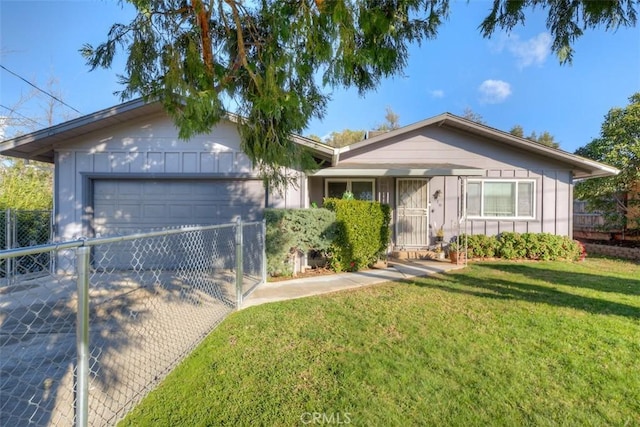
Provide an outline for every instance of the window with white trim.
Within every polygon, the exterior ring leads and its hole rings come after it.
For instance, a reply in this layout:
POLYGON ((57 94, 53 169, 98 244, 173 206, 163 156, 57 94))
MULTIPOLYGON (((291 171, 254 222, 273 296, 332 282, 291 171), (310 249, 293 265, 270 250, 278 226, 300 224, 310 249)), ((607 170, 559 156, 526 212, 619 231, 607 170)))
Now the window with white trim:
POLYGON ((467 180, 467 217, 472 218, 520 219, 535 219, 535 180, 467 180))
POLYGON ((351 192, 356 200, 361 200, 374 201, 375 187, 375 179, 327 179, 325 182, 325 197, 334 198, 342 198, 345 192, 351 192))

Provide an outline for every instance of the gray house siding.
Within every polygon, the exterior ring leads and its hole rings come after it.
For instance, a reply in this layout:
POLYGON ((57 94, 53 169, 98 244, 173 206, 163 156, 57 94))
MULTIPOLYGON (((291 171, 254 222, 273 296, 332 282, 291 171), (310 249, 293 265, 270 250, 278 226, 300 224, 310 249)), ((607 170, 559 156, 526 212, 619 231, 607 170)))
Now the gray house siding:
MULTIPOLYGON (((164 183, 187 180, 196 181, 221 181, 253 182, 250 186, 244 185, 238 195, 238 199, 250 189, 252 202, 261 199, 263 208, 266 197, 255 194, 256 184, 260 181, 254 172, 251 162, 241 150, 239 134, 234 124, 229 122, 221 122, 210 134, 197 136, 188 141, 180 140, 172 123, 163 113, 132 121, 98 132, 91 133, 67 142, 55 150, 56 173, 55 178, 55 193, 56 237, 58 241, 92 235, 93 193, 96 182, 119 180, 143 180, 164 183)), ((304 206, 303 192, 292 187, 283 194, 269 194, 270 205, 292 207, 304 206)))
POLYGON ((494 141, 448 128, 429 127, 374 144, 342 153, 340 159, 340 163, 383 163, 410 164, 423 163, 430 164, 445 163, 492 170, 519 169, 529 170, 540 169, 552 169, 565 168, 561 163, 553 161, 546 157, 528 152, 522 152, 494 141))
MULTIPOLYGON (((437 176, 429 178, 429 212, 430 240, 435 243, 435 231, 442 226, 446 240, 465 230, 470 233, 494 235, 505 231, 528 232, 544 232, 572 236, 571 206, 572 190, 572 174, 567 166, 543 156, 522 151, 490 140, 449 128, 428 127, 410 133, 342 153, 340 160, 341 164, 397 164, 401 165, 420 164, 451 164, 486 170, 483 178, 500 179, 531 179, 535 181, 535 219, 516 220, 469 219, 458 227, 458 220, 461 209, 461 178, 454 176, 437 176), (442 191, 437 201, 432 197, 437 190, 442 191)), ((395 178, 384 177, 376 180, 378 201, 395 205, 395 178)), ((323 194, 324 188, 322 179, 314 178, 310 195, 323 194)))

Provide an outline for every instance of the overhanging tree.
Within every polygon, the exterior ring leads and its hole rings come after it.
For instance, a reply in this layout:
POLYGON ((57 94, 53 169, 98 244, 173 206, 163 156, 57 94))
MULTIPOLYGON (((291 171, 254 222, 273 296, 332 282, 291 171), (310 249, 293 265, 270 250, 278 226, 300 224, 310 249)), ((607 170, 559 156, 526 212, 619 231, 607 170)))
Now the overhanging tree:
POLYGON ((608 224, 611 228, 623 229, 628 228, 640 228, 640 193, 638 195, 640 179, 640 91, 629 98, 630 104, 623 108, 613 108, 608 112, 602 125, 600 137, 593 140, 585 146, 578 149, 576 154, 614 166, 622 171, 617 176, 609 177, 595 178, 583 181, 577 184, 575 190, 576 198, 587 201, 589 209, 603 212, 608 224))
MULTIPOLYGON (((138 11, 130 23, 113 25, 105 42, 97 46, 85 45, 81 50, 91 68, 110 66, 118 48, 126 51, 127 63, 121 79, 123 100, 138 95, 150 100, 160 100, 178 127, 180 137, 187 139, 195 134, 208 132, 227 112, 238 112, 243 149, 265 176, 281 183, 280 166, 312 167, 311 157, 290 141, 290 134, 303 132, 312 118, 323 116, 328 98, 325 87, 355 87, 362 93, 376 87, 381 79, 401 72, 407 63, 409 46, 436 36, 438 28, 449 13, 449 0, 266 0, 251 2, 236 0, 128 0, 138 11)), ((494 0, 490 13, 480 25, 481 33, 488 38, 498 29, 509 30, 525 21, 525 13, 536 7, 548 11, 547 26, 554 40, 552 47, 562 62, 570 61, 573 53, 571 45, 585 30, 602 26, 608 29, 636 25, 637 0, 597 2, 588 0, 494 0)))

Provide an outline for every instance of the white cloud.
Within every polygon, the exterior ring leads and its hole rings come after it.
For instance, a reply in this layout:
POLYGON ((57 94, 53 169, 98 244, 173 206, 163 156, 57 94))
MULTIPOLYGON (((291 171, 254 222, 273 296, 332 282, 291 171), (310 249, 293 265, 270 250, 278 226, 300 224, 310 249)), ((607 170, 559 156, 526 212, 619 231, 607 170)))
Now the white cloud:
POLYGON ((443 98, 445 95, 444 91, 440 89, 435 89, 437 90, 430 90, 429 92, 432 98, 443 98))
POLYGON ((505 48, 516 58, 518 67, 523 68, 528 67, 533 65, 540 66, 545 62, 551 51, 552 38, 549 33, 543 32, 527 40, 521 40, 519 36, 515 34, 506 37, 493 44, 493 50, 497 52, 502 52, 505 48))
POLYGON ((504 81, 500 80, 494 80, 490 79, 482 82, 478 89, 481 94, 481 102, 492 104, 500 103, 506 100, 512 93, 510 84, 504 81))

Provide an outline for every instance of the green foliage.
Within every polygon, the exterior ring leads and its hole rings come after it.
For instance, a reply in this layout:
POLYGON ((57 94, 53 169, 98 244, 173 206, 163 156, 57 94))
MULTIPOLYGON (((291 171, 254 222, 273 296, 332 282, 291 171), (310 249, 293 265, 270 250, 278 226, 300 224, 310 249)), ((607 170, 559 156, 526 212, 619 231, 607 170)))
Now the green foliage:
POLYGON ((516 25, 525 23, 525 12, 534 9, 548 11, 547 18, 547 27, 553 39, 551 48, 557 55, 561 63, 571 63, 574 51, 572 45, 583 34, 585 29, 593 29, 601 26, 608 30, 614 30, 622 26, 634 27, 637 19, 637 2, 633 0, 605 1, 577 0, 570 2, 562 2, 547 0, 524 0, 520 1, 500 0, 494 0, 491 11, 480 25, 481 32, 484 37, 489 37, 497 30, 511 31, 516 25))
POLYGON ((497 253, 499 257, 509 260, 525 258, 527 253, 526 241, 520 233, 508 232, 503 232, 497 237, 498 241, 498 248, 497 253))
MULTIPOLYGON (((9 213, 10 216, 9 221, 15 226, 15 241, 13 236, 10 243, 12 247, 24 247, 49 243, 51 236, 51 212, 47 210, 11 210, 9 213)), ((0 212, 0 229, 4 230, 5 221, 7 221, 7 211, 3 209, 0 212)), ((0 235, 0 249, 6 249, 8 243, 6 240, 7 234, 3 232, 0 235)), ((32 259, 35 256, 27 256, 32 259)))
POLYGON ((524 130, 522 126, 520 125, 514 125, 509 132, 511 134, 518 137, 523 138, 524 138, 524 130))
POLYGON ((349 145, 364 140, 366 132, 363 130, 357 130, 345 129, 340 132, 332 132, 329 136, 324 142, 329 145, 333 147, 341 147, 349 145))
POLYGON ((629 105, 624 108, 613 108, 608 112, 602 125, 600 137, 593 140, 585 146, 578 149, 576 154, 598 161, 606 163, 619 169, 620 173, 616 176, 610 177, 593 178, 578 183, 575 188, 575 198, 585 200, 590 210, 603 212, 608 228, 614 229, 635 228, 640 228, 640 209, 634 209, 640 202, 640 197, 636 185, 640 180, 640 91, 629 98, 629 105))
POLYGON ((330 249, 332 268, 337 271, 356 271, 368 267, 377 261, 380 256, 386 252, 390 237, 390 206, 375 202, 344 199, 324 199, 324 207, 335 212, 337 224, 336 237, 330 249))
POLYGON ((539 137, 534 130, 530 135, 526 137, 524 135, 524 128, 520 125, 516 125, 508 132, 511 134, 518 137, 523 138, 548 146, 552 148, 559 148, 559 143, 555 141, 555 137, 548 132, 549 131, 544 131, 539 137))
POLYGON ((2 190, 0 193, 0 209, 39 210, 50 210, 52 207, 52 182, 53 178, 52 169, 49 164, 43 164, 36 162, 26 163, 21 160, 14 160, 9 166, 0 166, 0 182, 2 186, 2 190))
POLYGON ((548 146, 552 148, 559 148, 559 142, 555 141, 555 137, 548 132, 549 131, 544 131, 540 136, 536 136, 535 131, 527 138, 535 142, 548 146))
MULTIPOLYGON (((466 236, 468 254, 468 258, 490 258, 497 257, 510 260, 517 259, 548 260, 577 260, 581 259, 582 248, 579 242, 572 240, 565 236, 560 236, 547 233, 522 233, 504 232, 497 236, 475 235, 460 235, 459 240, 463 246, 466 236)), ((454 242, 449 245, 449 251, 458 246, 454 242)))
POLYGON ((292 274, 291 256, 297 251, 305 253, 312 250, 324 253, 328 251, 335 234, 335 225, 336 217, 335 213, 326 209, 315 209, 265 209, 266 233, 267 273, 272 276, 287 276, 292 274))
POLYGON ((372 4, 367 1, 292 1, 243 2, 235 0, 200 1, 130 0, 138 12, 131 23, 113 25, 105 42, 97 46, 85 45, 81 50, 91 68, 110 67, 117 50, 124 49, 128 55, 126 69, 121 81, 124 86, 122 98, 142 95, 145 99, 160 100, 180 130, 180 137, 187 139, 195 134, 207 132, 228 112, 224 104, 237 105, 236 113, 244 118, 238 121, 244 150, 270 183, 282 182, 281 166, 310 168, 314 165, 310 154, 291 141, 290 134, 300 134, 313 118, 322 118, 330 95, 323 87, 355 87, 362 93, 376 87, 380 80, 400 72, 406 66, 409 44, 435 37, 437 28, 448 12, 448 2, 440 2, 405 0, 372 4))
POLYGON ((354 200, 354 194, 350 191, 345 191, 342 196, 342 199, 347 200, 354 200))
MULTIPOLYGON (((493 258, 496 254, 498 243, 495 236, 477 235, 466 235, 467 242, 468 256, 470 258, 493 258)), ((465 236, 464 234, 460 236, 460 241, 464 243, 465 236)))
MULTIPOLYGON (((344 129, 339 132, 334 131, 323 141, 316 135, 309 135, 308 137, 319 142, 323 142, 333 147, 344 147, 364 140, 367 133, 365 130, 360 130, 344 129)), ((377 126, 375 130, 382 131, 390 131, 400 127, 399 120, 399 115, 394 112, 390 107, 386 107, 385 122, 377 126)))
MULTIPOLYGON (((133 20, 125 24, 117 23, 112 26, 105 42, 96 46, 85 44, 80 50, 91 68, 110 68, 118 50, 126 51, 127 59, 121 78, 123 99, 140 96, 148 100, 159 100, 178 127, 180 137, 186 139, 196 134, 207 132, 228 113, 237 113, 243 149, 270 184, 277 186, 288 180, 281 167, 311 168, 315 166, 310 153, 291 141, 290 135, 301 133, 313 118, 322 118, 332 89, 336 87, 355 87, 362 94, 377 87, 382 79, 401 73, 408 62, 409 47, 435 37, 442 22, 448 17, 450 0, 340 0, 243 2, 239 0, 218 0, 207 2, 200 0, 128 0, 137 9, 133 20), (235 111, 229 111, 228 104, 236 107, 235 111)), ((547 26, 554 40, 553 47, 563 61, 571 59, 571 45, 584 29, 603 26, 607 29, 636 25, 635 1, 601 2, 578 0, 570 4, 548 0, 527 0, 519 2, 494 0, 493 8, 480 27, 485 37, 500 29, 511 30, 535 6, 537 10, 548 10, 547 26)))

